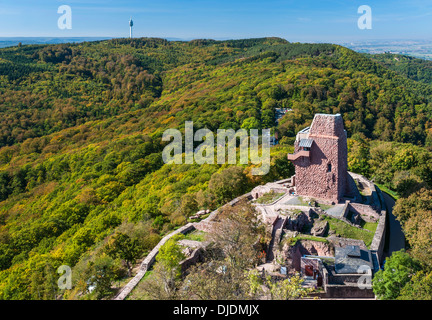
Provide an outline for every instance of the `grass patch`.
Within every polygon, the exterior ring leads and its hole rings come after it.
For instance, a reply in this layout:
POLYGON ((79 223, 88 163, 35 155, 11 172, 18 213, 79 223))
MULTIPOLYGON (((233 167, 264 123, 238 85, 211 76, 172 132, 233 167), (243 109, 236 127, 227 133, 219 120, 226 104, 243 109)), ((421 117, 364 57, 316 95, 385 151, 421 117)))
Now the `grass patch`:
POLYGON ((274 190, 263 195, 255 201, 260 204, 268 204, 273 202, 277 200, 282 197, 286 193, 275 193, 274 190))
POLYGON ((310 199, 310 201, 308 201, 304 200, 300 195, 298 198, 298 200, 300 203, 299 205, 303 206, 307 206, 312 205, 312 206, 316 203, 318 204, 318 208, 319 207, 323 210, 327 210, 333 207, 333 205, 329 205, 321 203, 314 199, 310 199))
POLYGON ((387 187, 381 184, 375 183, 376 186, 378 186, 380 190, 388 194, 392 197, 395 199, 393 200, 398 200, 400 196, 394 191, 391 190, 387 187))
POLYGON ((202 220, 203 220, 209 217, 211 213, 208 213, 203 215, 199 218, 202 220))
POLYGON ((371 244, 374 236, 374 232, 368 232, 369 228, 373 229, 374 227, 376 230, 376 227, 369 223, 365 223, 365 226, 367 226, 366 230, 354 227, 345 222, 338 219, 327 216, 323 216, 322 218, 327 221, 328 221, 330 230, 337 234, 339 234, 341 237, 355 239, 364 241, 368 248, 371 244))
POLYGON ((188 218, 188 222, 199 222, 209 217, 211 213, 206 213, 208 214, 201 215, 200 217, 192 219, 190 218, 188 218))
POLYGON ((320 237, 305 235, 298 235, 298 236, 286 239, 286 240, 290 246, 296 245, 295 244, 299 241, 304 240, 308 240, 321 242, 329 244, 328 243, 330 242, 325 238, 320 237))
MULTIPOLYGON (((360 222, 360 226, 364 229, 368 230, 374 233, 375 233, 376 229, 378 225, 378 222, 366 222, 365 220, 361 219, 360 222)), ((353 214, 354 213, 350 211, 346 217, 347 220, 351 221, 351 219, 353 214)))
POLYGON ((125 300, 146 300, 150 299, 146 293, 142 288, 142 283, 144 283, 148 278, 152 276, 153 271, 152 270, 148 270, 150 271, 147 271, 143 278, 142 278, 138 284, 126 298, 125 300))
POLYGON ((309 206, 309 201, 305 201, 303 198, 303 197, 300 196, 297 198, 300 203, 299 205, 302 206, 309 206))
POLYGON ((366 229, 374 233, 375 233, 376 230, 378 225, 378 222, 365 222, 361 224, 362 228, 366 229))
POLYGON ((318 205, 323 211, 324 209, 324 211, 329 209, 333 207, 332 205, 322 204, 318 203, 318 205))
POLYGON ((147 279, 153 272, 153 270, 149 270, 151 271, 147 271, 142 279, 143 280, 147 279))
POLYGON ((190 240, 197 241, 201 242, 205 240, 206 234, 205 232, 198 230, 196 230, 192 232, 186 234, 184 239, 190 240))

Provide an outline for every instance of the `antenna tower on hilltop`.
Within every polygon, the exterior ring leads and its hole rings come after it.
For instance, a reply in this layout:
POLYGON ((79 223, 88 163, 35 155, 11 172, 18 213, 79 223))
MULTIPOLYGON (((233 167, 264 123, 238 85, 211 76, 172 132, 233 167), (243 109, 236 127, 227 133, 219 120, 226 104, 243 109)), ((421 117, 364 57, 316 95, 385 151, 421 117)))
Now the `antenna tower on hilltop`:
POLYGON ((133 21, 131 17, 129 22, 130 28, 130 37, 132 40, 132 35, 133 21))

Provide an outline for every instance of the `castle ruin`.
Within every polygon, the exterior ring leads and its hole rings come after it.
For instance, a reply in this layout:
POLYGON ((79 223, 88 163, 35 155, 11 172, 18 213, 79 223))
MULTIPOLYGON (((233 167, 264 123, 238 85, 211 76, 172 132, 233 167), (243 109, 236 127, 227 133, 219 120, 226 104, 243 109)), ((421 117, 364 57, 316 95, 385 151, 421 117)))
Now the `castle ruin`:
POLYGON ((341 202, 343 197, 348 196, 354 196, 354 192, 349 179, 349 175, 347 169, 347 134, 343 124, 343 117, 339 114, 334 115, 328 114, 316 114, 311 126, 304 129, 297 133, 295 144, 295 150, 294 154, 289 154, 288 159, 292 161, 295 166, 295 183, 297 195, 310 197, 337 203, 341 202))

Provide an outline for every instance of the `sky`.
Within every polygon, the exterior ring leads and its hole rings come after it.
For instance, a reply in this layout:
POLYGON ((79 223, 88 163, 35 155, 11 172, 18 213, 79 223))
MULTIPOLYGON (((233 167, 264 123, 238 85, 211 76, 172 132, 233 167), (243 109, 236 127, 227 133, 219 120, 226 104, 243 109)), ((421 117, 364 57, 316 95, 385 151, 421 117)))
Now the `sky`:
POLYGON ((126 0, 122 1, 102 0, 0 0, 0 37, 129 37, 129 18, 134 19, 134 37, 145 37, 178 38, 187 40, 200 38, 223 39, 231 39, 276 36, 295 42, 315 41, 330 42, 351 41, 375 39, 432 39, 432 0, 259 0, 126 0), (62 15, 57 12, 60 5, 69 5, 72 11, 72 29, 60 29, 57 22, 62 15), (363 15, 357 11, 361 5, 368 5, 372 11, 372 29, 358 29, 358 19, 363 15))

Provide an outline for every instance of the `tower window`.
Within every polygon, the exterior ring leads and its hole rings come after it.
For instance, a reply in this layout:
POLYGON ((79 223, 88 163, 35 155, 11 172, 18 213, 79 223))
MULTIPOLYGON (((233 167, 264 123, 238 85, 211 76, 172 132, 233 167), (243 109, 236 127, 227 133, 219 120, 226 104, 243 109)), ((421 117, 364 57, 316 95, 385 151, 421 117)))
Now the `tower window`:
POLYGON ((327 165, 327 172, 331 172, 332 170, 332 166, 329 162, 327 165))

